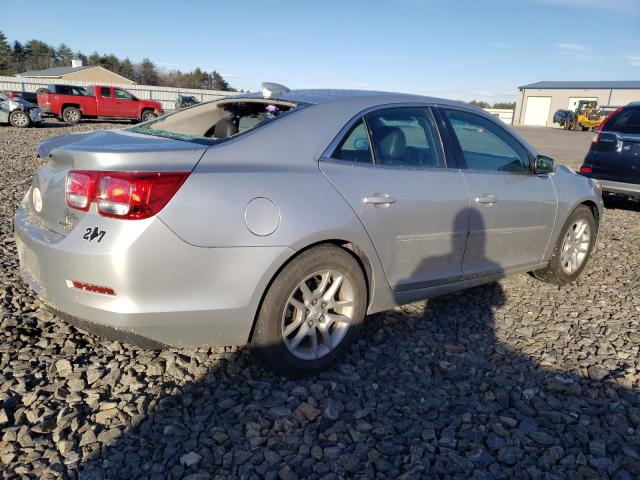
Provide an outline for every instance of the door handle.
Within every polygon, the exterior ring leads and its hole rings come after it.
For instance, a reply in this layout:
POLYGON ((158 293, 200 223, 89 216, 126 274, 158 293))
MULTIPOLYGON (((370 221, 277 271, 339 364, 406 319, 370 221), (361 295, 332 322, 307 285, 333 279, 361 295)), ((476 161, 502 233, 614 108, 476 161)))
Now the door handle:
POLYGON ((393 203, 396 203, 396 199, 388 194, 382 193, 376 193, 372 196, 362 198, 363 203, 367 204, 378 205, 389 205, 393 203))
POLYGON ((497 202, 497 198, 492 194, 485 193, 480 196, 475 198, 475 202, 485 204, 493 204, 497 202))

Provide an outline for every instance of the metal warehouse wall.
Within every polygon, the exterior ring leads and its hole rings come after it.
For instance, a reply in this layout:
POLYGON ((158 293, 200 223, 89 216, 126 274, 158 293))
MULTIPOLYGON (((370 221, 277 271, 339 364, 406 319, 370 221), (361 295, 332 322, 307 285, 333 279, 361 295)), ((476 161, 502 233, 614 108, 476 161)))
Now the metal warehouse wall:
MULTIPOLYGON (((238 94, 234 92, 196 89, 189 89, 141 85, 107 83, 108 85, 120 87, 131 92, 141 99, 148 99, 159 101, 165 110, 173 110, 175 107, 175 101, 178 95, 194 95, 200 102, 214 100, 238 94)), ((68 81, 56 79, 44 79, 13 77, 0 76, 0 90, 7 90, 31 92, 35 92, 38 88, 45 87, 51 83, 84 86, 96 85, 96 82, 78 81, 68 81)))
POLYGON ((636 89, 526 89, 519 92, 513 121, 514 125, 525 125, 525 121, 527 110, 527 102, 529 97, 547 97, 551 98, 549 112, 547 116, 546 126, 551 127, 559 127, 553 123, 553 114, 559 109, 567 109, 571 98, 579 97, 596 98, 600 106, 610 105, 619 106, 625 105, 632 101, 636 101, 640 100, 640 90, 636 89))

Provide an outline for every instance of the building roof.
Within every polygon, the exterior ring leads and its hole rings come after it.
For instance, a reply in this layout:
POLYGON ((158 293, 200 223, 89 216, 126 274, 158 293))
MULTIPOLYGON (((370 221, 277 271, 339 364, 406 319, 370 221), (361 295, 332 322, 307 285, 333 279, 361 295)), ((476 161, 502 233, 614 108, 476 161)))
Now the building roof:
POLYGON ((91 65, 92 66, 87 66, 69 67, 71 66, 57 67, 40 70, 28 71, 16 74, 17 76, 32 77, 58 77, 67 74, 84 70, 94 68, 97 66, 91 65))
POLYGON ((640 81, 541 81, 534 83, 525 85, 518 87, 520 90, 529 89, 640 89, 640 81))

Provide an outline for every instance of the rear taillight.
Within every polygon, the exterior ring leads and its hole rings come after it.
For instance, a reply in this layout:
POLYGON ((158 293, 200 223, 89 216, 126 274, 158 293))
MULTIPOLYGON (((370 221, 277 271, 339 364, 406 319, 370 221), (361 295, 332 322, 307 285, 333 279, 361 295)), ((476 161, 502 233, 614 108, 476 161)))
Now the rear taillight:
POLYGON ((582 173, 588 174, 592 173, 592 168, 588 166, 583 166, 585 165, 581 166, 580 171, 582 173))
POLYGON ((128 219, 143 219, 157 214, 173 196, 188 177, 189 172, 106 172, 84 171, 70 171, 67 176, 66 202, 69 207, 87 211, 92 201, 97 203, 97 212, 104 216, 128 219))
POLYGON ((93 185, 95 176, 94 173, 90 172, 70 171, 67 176, 65 186, 65 196, 66 202, 69 207, 85 211, 88 210, 92 200, 93 185))

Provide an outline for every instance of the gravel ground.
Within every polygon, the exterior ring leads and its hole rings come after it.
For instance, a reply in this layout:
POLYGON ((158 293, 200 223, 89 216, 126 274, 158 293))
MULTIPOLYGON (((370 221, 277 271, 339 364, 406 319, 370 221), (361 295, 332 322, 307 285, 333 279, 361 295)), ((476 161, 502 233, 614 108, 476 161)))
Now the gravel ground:
MULTIPOLYGON (((620 201, 608 208, 597 253, 577 283, 560 288, 542 284, 525 275, 369 317, 362 336, 340 366, 314 379, 294 383, 265 372, 243 348, 143 351, 80 332, 51 315, 18 277, 16 252, 11 225, 12 213, 31 180, 37 143, 55 134, 106 126, 101 124, 84 124, 75 128, 0 129, 0 247, 1 251, 0 302, 2 308, 0 354, 0 475, 5 478, 264 478, 452 478, 547 479, 640 478, 639 322, 640 316, 640 238, 639 209, 620 201)), ((578 163, 584 151, 580 145, 573 157, 578 163)), ((574 132, 562 132, 570 142, 574 132)))

